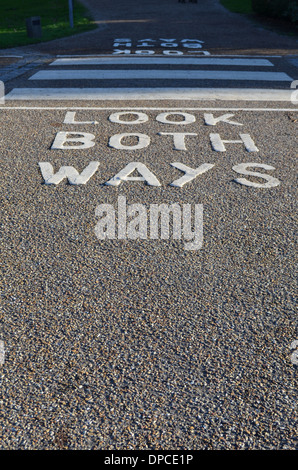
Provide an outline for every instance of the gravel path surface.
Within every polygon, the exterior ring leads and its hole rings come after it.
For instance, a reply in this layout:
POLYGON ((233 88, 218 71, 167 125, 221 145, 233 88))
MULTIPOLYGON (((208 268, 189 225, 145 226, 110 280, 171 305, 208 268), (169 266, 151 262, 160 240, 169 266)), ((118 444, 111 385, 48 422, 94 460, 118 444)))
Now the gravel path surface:
MULTIPOLYGON (((187 139, 187 151, 173 150, 173 141, 159 132, 181 132, 181 124, 162 124, 156 118, 165 109, 193 103, 166 102, 101 103, 98 110, 80 110, 75 117, 80 121, 99 121, 95 124, 80 124, 78 132, 95 133, 95 145, 88 149, 52 149, 58 131, 74 131, 74 125, 64 123, 66 112, 79 103, 69 102, 66 109, 1 109, 0 157, 1 161, 1 301, 2 321, 0 350, 2 423, 0 431, 0 449, 5 450, 261 450, 297 450, 297 366, 293 357, 293 343, 298 340, 296 302, 296 211, 297 111, 236 111, 232 119, 242 124, 241 128, 220 121, 213 129, 204 123, 204 110, 189 111, 196 119, 184 131, 198 135, 187 139), (98 240, 95 234, 97 205, 106 203, 116 207, 119 195, 125 196, 129 204, 204 204, 204 238, 201 250, 187 252, 181 240, 98 240), (117 150, 108 144, 112 135, 136 132, 136 125, 115 123, 109 118, 118 106, 140 108, 148 117, 148 121, 137 125, 137 132, 150 136, 150 145, 140 151, 117 150), (92 161, 100 161, 99 169, 86 185, 71 185, 65 180, 56 186, 44 184, 38 162, 51 162, 56 172, 62 165, 71 165, 81 171, 92 161), (245 161, 271 165, 275 170, 259 170, 278 179, 279 185, 269 188, 255 188, 237 183, 234 166, 245 161), (118 188, 104 184, 131 161, 143 162, 162 184, 158 188, 141 182, 123 182, 118 188), (213 131, 232 141, 242 132, 251 135, 259 151, 250 153, 240 144, 227 144, 227 152, 215 152, 210 145, 210 135, 213 131), (214 164, 213 168, 180 189, 169 184, 183 175, 170 164, 179 161, 194 169, 204 163, 214 164)), ((181 38, 188 34, 201 36, 213 51, 297 53, 297 43, 293 39, 266 32, 254 27, 243 18, 227 13, 215 1, 188 5, 167 1, 117 2, 112 10, 110 2, 102 1, 97 18, 105 18, 97 31, 82 36, 23 49, 48 59, 52 54, 97 52, 110 50, 112 38, 127 35, 134 28, 136 38, 163 34, 181 38), (244 34, 230 35, 229 21, 244 34), (103 37, 103 44, 93 41, 103 37), (190 7, 194 13, 184 13, 190 7)), ((23 84, 31 72, 8 83, 8 87, 23 84)), ((44 102, 41 106, 60 107, 65 103, 44 102)), ((200 107, 216 107, 219 103, 201 102, 200 107)), ((263 183, 265 179, 247 176, 248 181, 263 183)), ((225 111, 208 111, 219 117, 225 111)), ((99 2, 88 0, 92 9, 99 2)))

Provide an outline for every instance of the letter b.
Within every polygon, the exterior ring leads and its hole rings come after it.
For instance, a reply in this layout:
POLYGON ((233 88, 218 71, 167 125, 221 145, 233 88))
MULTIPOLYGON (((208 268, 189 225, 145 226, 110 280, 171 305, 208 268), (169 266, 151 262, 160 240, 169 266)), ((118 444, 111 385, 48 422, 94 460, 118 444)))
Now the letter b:
POLYGON ((94 140, 95 136, 93 134, 89 133, 66 132, 60 131, 62 132, 58 132, 53 143, 51 149, 85 149, 93 147, 95 144, 94 140), (71 142, 76 145, 64 145, 71 142), (75 137, 69 138, 70 135, 75 137))

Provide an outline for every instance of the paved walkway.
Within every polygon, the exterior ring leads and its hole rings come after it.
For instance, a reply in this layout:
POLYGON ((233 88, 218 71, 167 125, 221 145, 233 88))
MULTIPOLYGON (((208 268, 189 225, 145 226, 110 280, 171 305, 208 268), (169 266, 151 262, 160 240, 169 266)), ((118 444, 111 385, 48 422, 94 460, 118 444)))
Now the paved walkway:
POLYGON ((35 45, 5 50, 0 50, 0 56, 4 53, 13 53, 39 55, 76 54, 80 55, 109 53, 112 48, 114 38, 121 37, 127 37, 135 40, 154 37, 177 38, 177 35, 186 38, 202 38, 208 46, 208 50, 213 54, 298 54, 298 43, 297 39, 266 30, 243 16, 229 12, 220 4, 219 0, 200 0, 196 3, 181 3, 176 0, 141 0, 114 0, 112 6, 110 0, 83 0, 84 4, 89 8, 98 26, 96 30, 86 33, 35 45))

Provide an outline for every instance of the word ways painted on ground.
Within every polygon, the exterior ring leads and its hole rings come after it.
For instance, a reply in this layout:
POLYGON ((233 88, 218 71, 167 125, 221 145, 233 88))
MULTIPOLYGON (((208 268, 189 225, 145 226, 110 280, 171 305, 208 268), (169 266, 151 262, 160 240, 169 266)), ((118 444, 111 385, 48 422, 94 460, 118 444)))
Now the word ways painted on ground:
POLYGON ((210 52, 203 50, 204 41, 197 39, 184 39, 178 40, 174 38, 163 38, 155 39, 149 38, 141 39, 133 43, 132 38, 115 38, 113 45, 114 48, 113 55, 129 55, 133 54, 140 55, 153 55, 157 52, 161 51, 163 55, 174 56, 189 54, 210 55, 210 52))
MULTIPOLYGON (((184 112, 174 111, 159 113, 156 117, 156 121, 173 126, 175 131, 171 132, 157 132, 158 138, 163 139, 163 149, 167 145, 171 145, 169 150, 186 151, 190 139, 200 138, 193 132, 180 132, 182 128, 196 121, 196 115, 184 112)), ((66 179, 72 185, 84 185, 99 171, 101 161, 92 161, 80 172, 73 166, 62 166, 55 172, 51 162, 39 162, 39 166, 45 185, 57 185, 66 179)), ((257 188, 271 188, 279 185, 280 181, 275 177, 267 173, 276 170, 273 166, 264 163, 249 161, 251 162, 240 162, 232 167, 233 171, 242 177, 235 177, 234 181, 242 185, 257 188), (256 177, 257 181, 245 178, 245 176, 256 177), (262 173, 255 170, 261 169, 262 173)), ((153 188, 161 186, 161 176, 153 173, 147 165, 139 161, 132 161, 119 170, 117 174, 113 175, 104 185, 118 187, 125 182, 142 181, 153 188), (130 176, 137 171, 140 176, 130 176)), ((92 133, 76 131, 60 131, 56 134, 51 147, 52 150, 66 150, 73 151, 91 149, 96 143, 96 135, 92 133)), ((149 135, 138 132, 121 132, 108 137, 107 145, 115 150, 128 151, 140 151, 150 145, 151 140, 149 135), (133 145, 132 143, 126 139, 134 139, 133 145)), ((250 134, 243 132, 238 132, 235 140, 227 139, 220 133, 212 132, 208 136, 211 149, 216 152, 226 152, 230 145, 241 145, 249 155, 259 150, 250 134)), ((196 169, 181 162, 176 161, 169 164, 182 172, 181 177, 170 182, 171 187, 181 188, 213 168, 216 164, 208 162, 202 162, 196 169)), ((109 116, 109 121, 122 126, 143 124, 149 120, 149 116, 145 113, 133 110, 114 112, 109 116)), ((211 113, 203 113, 204 125, 213 127, 222 122, 230 126, 242 126, 243 124, 234 119, 234 114, 228 113, 217 116, 211 113)), ((96 126, 97 121, 79 121, 76 117, 76 112, 69 112, 65 114, 64 124, 71 124, 78 128, 80 124, 88 124, 96 126)))

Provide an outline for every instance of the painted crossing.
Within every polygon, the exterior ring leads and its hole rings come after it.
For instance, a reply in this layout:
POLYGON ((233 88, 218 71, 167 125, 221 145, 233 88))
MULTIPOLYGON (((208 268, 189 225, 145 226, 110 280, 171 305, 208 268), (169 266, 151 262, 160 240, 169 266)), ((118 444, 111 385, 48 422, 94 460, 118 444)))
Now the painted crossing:
POLYGON ((147 57, 87 56, 89 57, 66 57, 58 58, 51 62, 48 67, 35 73, 28 78, 28 86, 24 88, 15 88, 5 96, 7 100, 156 100, 185 100, 280 101, 290 101, 291 94, 290 85, 294 79, 283 71, 275 70, 275 66, 272 61, 267 58, 245 57, 163 57, 159 56, 147 57))
POLYGON ((154 56, 149 58, 147 57, 114 57, 81 57, 61 58, 57 59, 50 64, 50 66, 91 65, 150 65, 154 64, 163 65, 212 65, 235 66, 261 66, 274 67, 273 63, 267 59, 241 58, 203 57, 204 58, 188 57, 181 57, 177 58, 169 57, 160 57, 154 56))
POLYGON ((144 70, 76 70, 42 71, 38 72, 31 77, 30 80, 119 80, 145 80, 157 79, 178 80, 233 80, 274 81, 291 81, 291 78, 285 73, 274 72, 226 71, 202 70, 166 70, 146 69, 144 70))

